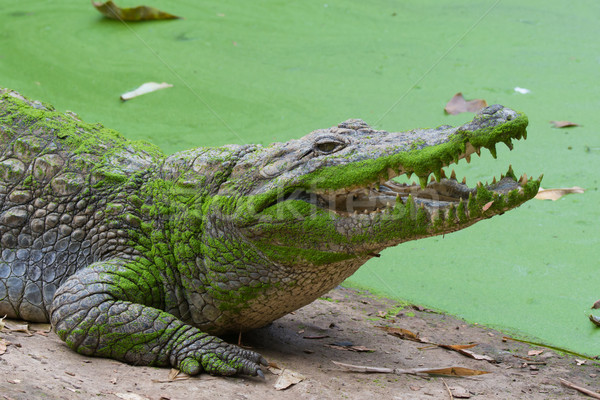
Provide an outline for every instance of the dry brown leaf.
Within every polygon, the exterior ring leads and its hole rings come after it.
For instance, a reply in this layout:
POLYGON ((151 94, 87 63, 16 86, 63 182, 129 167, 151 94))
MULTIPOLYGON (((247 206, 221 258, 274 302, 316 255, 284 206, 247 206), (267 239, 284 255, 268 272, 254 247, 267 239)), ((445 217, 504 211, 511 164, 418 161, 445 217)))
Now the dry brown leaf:
POLYGON ((348 364, 334 361, 331 362, 349 371, 364 373, 391 373, 399 375, 404 374, 425 374, 451 376, 472 376, 490 373, 486 371, 477 370, 461 367, 428 368, 397 369, 381 367, 374 367, 348 364))
POLYGON ((41 334, 44 333, 49 333, 51 330, 51 324, 47 323, 29 323, 28 326, 30 331, 36 332, 41 334))
POLYGON ((120 97, 121 100, 126 101, 139 96, 159 90, 172 87, 174 86, 165 82, 160 83, 152 82, 147 82, 132 91, 124 93, 120 97))
POLYGON ((471 398, 471 393, 466 389, 462 387, 458 386, 451 386, 447 389, 449 389, 454 398, 471 398))
POLYGON ((148 400, 150 399, 146 397, 135 393, 113 393, 115 396, 121 399, 126 400, 148 400))
POLYGON ((482 207, 482 211, 484 212, 486 211, 491 207, 494 202, 495 201, 491 201, 487 203, 482 207))
POLYGON ((487 103, 484 99, 465 100, 461 92, 455 94, 451 100, 447 103, 444 109, 445 112, 452 115, 456 115, 465 112, 476 112, 483 108, 487 107, 487 103))
POLYGON ((9 332, 22 332, 28 335, 28 336, 32 336, 33 334, 29 329, 29 324, 23 321, 9 320, 4 320, 4 330, 5 330, 9 332))
POLYGON ((138 21, 155 20, 177 19, 182 18, 177 16, 164 12, 152 7, 141 6, 130 8, 122 8, 116 5, 113 1, 99 2, 92 1, 92 5, 103 15, 108 18, 123 21, 129 21, 134 22, 138 21))
POLYGON ((528 356, 536 356, 541 354, 545 351, 542 349, 540 350, 529 350, 528 352, 528 356))
POLYGON ((485 355, 481 355, 466 349, 476 346, 478 344, 464 345, 451 345, 437 344, 437 346, 443 348, 453 350, 468 357, 478 360, 483 360, 491 362, 496 362, 496 360, 491 357, 485 355))
POLYGON ((284 369, 279 376, 274 386, 275 390, 284 390, 304 380, 306 378, 302 374, 288 369, 284 369))
POLYGON ((4 317, 0 317, 0 332, 4 329, 5 325, 4 320, 7 316, 6 314, 4 317))
POLYGON ((540 188, 535 198, 539 200, 551 200, 555 201, 568 194, 581 194, 585 192, 586 189, 576 186, 569 188, 564 188, 546 189, 540 188))
POLYGON ((561 378, 559 378, 560 383, 565 386, 576 390, 591 397, 596 399, 600 399, 600 394, 599 394, 581 386, 576 385, 573 383, 561 378))
POLYGON ((401 328, 392 327, 386 326, 378 326, 378 328, 393 336, 395 336, 405 340, 409 340, 418 342, 423 343, 430 343, 424 339, 420 339, 418 334, 413 333, 412 331, 401 328))
POLYGON ((563 128, 580 126, 579 124, 571 122, 572 121, 550 121, 550 123, 554 125, 555 128, 563 128))
MULTIPOLYGON (((591 308, 593 309, 597 309, 600 308, 600 300, 599 300, 595 302, 591 308)), ((1 331, 2 323, 2 319, 0 319, 0 329, 1 331)))
POLYGON ((168 379, 169 381, 173 381, 176 379, 180 372, 178 369, 172 368, 171 368, 170 372, 169 370, 168 379))
POLYGON ((4 339, 0 339, 0 355, 2 355, 6 352, 8 344, 8 342, 4 339))

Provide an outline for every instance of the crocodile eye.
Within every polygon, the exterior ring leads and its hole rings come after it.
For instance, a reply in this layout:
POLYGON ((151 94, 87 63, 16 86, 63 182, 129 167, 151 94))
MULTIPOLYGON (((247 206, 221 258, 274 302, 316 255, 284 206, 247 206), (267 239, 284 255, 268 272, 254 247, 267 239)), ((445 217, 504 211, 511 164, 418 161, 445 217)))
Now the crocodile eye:
POLYGON ((316 143, 314 148, 317 153, 325 154, 329 154, 339 150, 346 144, 342 142, 330 139, 326 139, 316 143))

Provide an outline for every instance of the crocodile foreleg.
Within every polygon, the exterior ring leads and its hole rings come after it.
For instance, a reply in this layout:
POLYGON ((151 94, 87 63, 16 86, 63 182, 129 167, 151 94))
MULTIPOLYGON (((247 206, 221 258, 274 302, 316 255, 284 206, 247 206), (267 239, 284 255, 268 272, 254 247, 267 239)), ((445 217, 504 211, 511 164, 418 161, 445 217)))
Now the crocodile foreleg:
POLYGON ((107 357, 138 365, 172 366, 190 375, 206 372, 217 375, 232 375, 236 374, 263 375, 259 365, 267 363, 259 354, 227 343, 177 319, 174 315, 156 308, 162 301, 159 279, 142 266, 127 260, 114 259, 109 261, 96 262, 72 275, 57 291, 51 309, 51 321, 59 337, 78 353, 90 356, 107 357))

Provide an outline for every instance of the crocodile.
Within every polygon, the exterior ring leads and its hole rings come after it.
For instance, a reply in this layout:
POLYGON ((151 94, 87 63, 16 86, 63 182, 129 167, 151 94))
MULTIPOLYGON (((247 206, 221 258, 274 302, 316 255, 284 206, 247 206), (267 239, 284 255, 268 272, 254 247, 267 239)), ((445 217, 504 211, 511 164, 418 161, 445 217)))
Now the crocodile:
POLYGON ((386 248, 408 241, 456 231, 521 205, 536 195, 541 179, 517 178, 512 169, 490 183, 469 186, 444 169, 487 148, 495 158, 499 142, 513 148, 513 141, 526 138, 527 116, 498 104, 483 108, 472 121, 458 127, 444 126, 393 133, 374 129, 360 119, 351 119, 329 129, 316 130, 299 139, 264 146, 252 144, 200 147, 166 156, 156 146, 144 141, 130 141, 114 130, 82 121, 74 112, 57 112, 51 105, 29 99, 13 90, 0 89, 0 316, 51 323, 55 332, 69 347, 86 356, 106 357, 133 364, 172 367, 188 374, 242 375, 261 376, 266 360, 256 352, 228 343, 217 336, 261 327, 309 303, 333 288, 386 248), (407 179, 415 175, 419 183, 401 183, 396 177, 407 179))

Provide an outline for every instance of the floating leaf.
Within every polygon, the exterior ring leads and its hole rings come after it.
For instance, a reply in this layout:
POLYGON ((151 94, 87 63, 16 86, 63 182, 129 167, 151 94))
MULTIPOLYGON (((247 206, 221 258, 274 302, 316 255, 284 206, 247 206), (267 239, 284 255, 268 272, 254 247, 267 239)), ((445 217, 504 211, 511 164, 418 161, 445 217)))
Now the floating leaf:
POLYGON ((124 101, 129 100, 136 97, 162 89, 167 88, 173 87, 174 85, 163 82, 164 83, 148 82, 143 84, 134 90, 123 94, 119 97, 124 101))
POLYGON ((585 192, 585 189, 575 186, 570 188, 564 188, 546 189, 540 188, 537 194, 534 198, 540 200, 551 200, 555 201, 568 194, 581 194, 585 192))
POLYGON ((465 112, 476 112, 483 108, 487 107, 487 103, 484 99, 465 100, 461 92, 455 94, 451 100, 447 103, 444 109, 447 114, 456 115, 465 112))
MULTIPOLYGON (((593 309, 597 309, 600 308, 600 300, 597 300, 593 305, 591 308, 593 309)), ((0 329, 1 331, 2 323, 2 319, 0 319, 0 329)))
POLYGON ((531 91, 528 89, 519 87, 515 87, 514 90, 515 91, 522 94, 529 94, 531 91))
POLYGON ((302 374, 288 369, 284 369, 279 376, 274 386, 275 390, 284 390, 304 380, 306 378, 302 374))
POLYGON ((141 6, 130 8, 121 8, 112 1, 110 0, 104 3, 92 1, 93 6, 102 14, 108 18, 123 21, 130 21, 132 22, 137 21, 156 20, 177 19, 182 18, 177 16, 164 12, 152 7, 141 6))
POLYGON ((555 128, 560 128, 575 127, 580 126, 579 124, 571 122, 572 121, 550 121, 550 123, 554 125, 555 128))

